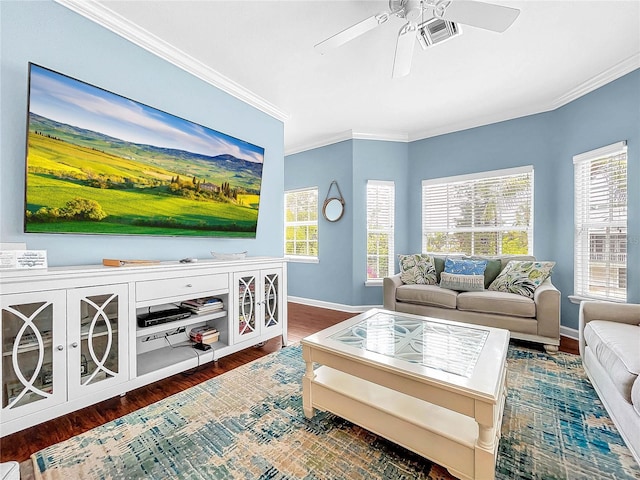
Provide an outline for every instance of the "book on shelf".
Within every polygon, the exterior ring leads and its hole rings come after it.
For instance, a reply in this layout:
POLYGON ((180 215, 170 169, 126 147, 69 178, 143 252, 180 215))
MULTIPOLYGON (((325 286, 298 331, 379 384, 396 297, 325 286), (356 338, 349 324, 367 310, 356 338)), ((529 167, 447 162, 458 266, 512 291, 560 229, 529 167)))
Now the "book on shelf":
POLYGON ((199 298, 188 300, 181 302, 181 306, 190 310, 194 313, 207 313, 223 309, 224 305, 223 301, 219 298, 215 297, 202 297, 204 298, 199 298))
POLYGON ((196 343, 204 343, 209 344, 217 342, 219 338, 219 332, 213 327, 205 325, 203 326, 195 327, 190 330, 189 335, 190 340, 196 343))

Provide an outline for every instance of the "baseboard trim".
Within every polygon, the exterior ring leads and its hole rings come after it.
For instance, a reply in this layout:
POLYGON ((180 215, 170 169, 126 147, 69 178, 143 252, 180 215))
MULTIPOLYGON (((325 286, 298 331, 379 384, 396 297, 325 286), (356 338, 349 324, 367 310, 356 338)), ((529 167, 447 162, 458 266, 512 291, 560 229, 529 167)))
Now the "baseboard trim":
POLYGON ((560 325, 560 335, 569 338, 576 340, 579 340, 579 334, 578 330, 560 325))
POLYGON ((373 308, 383 308, 382 305, 373 305, 353 306, 318 300, 299 297, 288 296, 288 301, 291 302, 311 306, 352 313, 360 313, 373 308))

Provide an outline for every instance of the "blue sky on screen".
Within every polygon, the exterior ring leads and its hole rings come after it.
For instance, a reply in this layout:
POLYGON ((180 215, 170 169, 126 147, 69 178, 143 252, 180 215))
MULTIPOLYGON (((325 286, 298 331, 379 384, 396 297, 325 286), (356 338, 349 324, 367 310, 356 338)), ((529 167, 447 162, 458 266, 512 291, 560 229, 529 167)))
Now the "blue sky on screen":
POLYGON ((179 149, 212 157, 223 154, 229 154, 242 159, 262 163, 264 150, 260 147, 177 117, 71 78, 32 64, 30 86, 30 111, 55 121, 105 134, 125 141, 165 148, 179 149))

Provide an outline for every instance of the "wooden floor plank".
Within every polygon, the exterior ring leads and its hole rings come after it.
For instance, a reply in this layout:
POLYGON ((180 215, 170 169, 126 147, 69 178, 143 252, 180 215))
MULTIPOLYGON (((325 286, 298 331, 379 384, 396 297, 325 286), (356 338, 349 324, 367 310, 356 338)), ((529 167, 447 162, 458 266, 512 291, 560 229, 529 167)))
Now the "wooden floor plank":
MULTIPOLYGON (((217 362, 204 365, 195 370, 178 374, 132 391, 121 397, 116 397, 7 436, 0 439, 0 461, 5 462, 10 460, 23 461, 39 450, 84 432, 207 380, 280 349, 282 345, 281 338, 269 340, 264 346, 250 348, 222 358, 217 362)), ((356 315, 354 313, 315 307, 288 302, 288 344, 297 343, 303 338, 356 315)), ((569 353, 577 353, 577 341, 563 337, 560 349, 569 353)))

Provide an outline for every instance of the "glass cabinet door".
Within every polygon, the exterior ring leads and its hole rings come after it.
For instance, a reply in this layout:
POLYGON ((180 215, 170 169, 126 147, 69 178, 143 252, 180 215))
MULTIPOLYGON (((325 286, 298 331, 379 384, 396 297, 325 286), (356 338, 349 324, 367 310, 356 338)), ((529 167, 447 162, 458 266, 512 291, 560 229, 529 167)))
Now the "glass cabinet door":
POLYGON ((281 299, 279 282, 280 278, 280 270, 274 271, 263 271, 262 275, 264 290, 264 299, 262 303, 264 307, 263 312, 263 325, 264 329, 276 328, 280 326, 280 303, 281 299))
POLYGON ((1 334, 2 355, 0 359, 2 375, 2 417, 7 421, 66 401, 66 381, 65 314, 65 291, 49 291, 44 292, 3 296, 1 302, 1 334))
POLYGON ((127 291, 126 285, 110 285, 102 287, 91 287, 69 291, 68 305, 69 379, 69 397, 85 394, 93 389, 102 389, 108 384, 118 383, 128 378, 126 365, 127 291))
POLYGON ((253 274, 241 274, 235 276, 235 281, 237 308, 235 323, 235 334, 237 343, 249 339, 259 334, 256 321, 258 317, 257 308, 258 307, 256 295, 257 291, 256 289, 257 277, 253 274))

